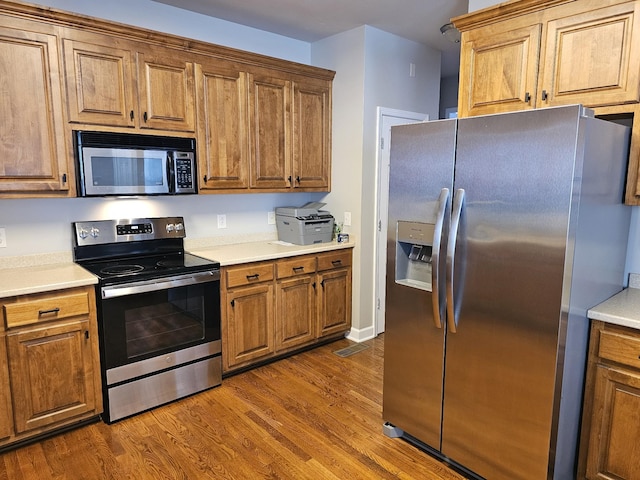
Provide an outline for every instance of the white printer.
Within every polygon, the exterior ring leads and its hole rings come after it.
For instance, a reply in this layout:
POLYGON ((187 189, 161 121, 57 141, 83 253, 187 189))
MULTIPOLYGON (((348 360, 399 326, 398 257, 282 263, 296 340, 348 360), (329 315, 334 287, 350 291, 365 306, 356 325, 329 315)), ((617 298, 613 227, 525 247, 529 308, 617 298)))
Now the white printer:
POLYGON ((276 221, 279 240, 298 245, 308 245, 329 242, 333 239, 334 221, 334 217, 327 211, 319 210, 326 204, 319 202, 310 202, 300 207, 280 207, 276 208, 276 221))

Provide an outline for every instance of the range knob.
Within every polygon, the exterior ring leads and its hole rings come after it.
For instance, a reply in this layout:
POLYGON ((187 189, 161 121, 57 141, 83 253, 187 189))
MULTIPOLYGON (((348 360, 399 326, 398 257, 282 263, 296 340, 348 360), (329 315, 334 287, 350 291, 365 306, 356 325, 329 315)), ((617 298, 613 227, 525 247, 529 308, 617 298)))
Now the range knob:
POLYGON ((175 224, 170 223, 166 225, 166 230, 168 234, 176 229, 174 225, 175 224))
POLYGON ((180 231, 184 230, 184 226, 183 223, 176 223, 175 225, 175 229, 176 231, 180 231))
POLYGON ((94 227, 92 227, 90 231, 90 235, 94 238, 96 238, 99 236, 100 232, 98 228, 94 227))
POLYGON ((80 229, 78 233, 78 236, 83 240, 87 238, 89 234, 87 230, 85 229, 80 229))

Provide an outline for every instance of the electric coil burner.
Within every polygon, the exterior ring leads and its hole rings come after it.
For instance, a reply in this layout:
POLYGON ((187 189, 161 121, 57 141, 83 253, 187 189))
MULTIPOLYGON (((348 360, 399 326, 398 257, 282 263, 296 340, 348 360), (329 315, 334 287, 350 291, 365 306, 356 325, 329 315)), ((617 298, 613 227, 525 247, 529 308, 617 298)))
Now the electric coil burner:
POLYGON ((209 388, 221 384, 220 285, 220 264, 215 262, 184 252, 185 227, 183 217, 168 217, 79 222, 73 223, 74 258, 77 263, 98 277, 99 281, 96 287, 105 412, 102 418, 108 423, 209 388))

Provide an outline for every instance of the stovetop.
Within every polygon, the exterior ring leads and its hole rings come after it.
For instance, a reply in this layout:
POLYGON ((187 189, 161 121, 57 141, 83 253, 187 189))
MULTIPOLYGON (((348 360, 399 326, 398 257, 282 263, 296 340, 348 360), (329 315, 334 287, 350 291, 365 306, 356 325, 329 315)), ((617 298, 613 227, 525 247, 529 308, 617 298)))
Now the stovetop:
POLYGON ((113 283, 117 282, 145 280, 167 276, 213 270, 218 270, 220 266, 219 262, 215 262, 187 253, 176 253, 172 254, 128 257, 116 259, 97 260, 77 262, 83 267, 98 277, 102 283, 113 283))

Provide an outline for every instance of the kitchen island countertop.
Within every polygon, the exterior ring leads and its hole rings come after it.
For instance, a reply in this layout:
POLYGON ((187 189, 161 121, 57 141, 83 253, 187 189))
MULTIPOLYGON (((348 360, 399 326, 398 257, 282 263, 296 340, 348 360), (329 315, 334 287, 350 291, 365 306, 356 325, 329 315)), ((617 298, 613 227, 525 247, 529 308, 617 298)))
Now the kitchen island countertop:
POLYGON ((588 317, 594 320, 598 320, 614 324, 628 327, 640 330, 640 288, 627 288, 603 302, 592 308, 588 312, 588 317))
POLYGON ((226 266, 245 263, 270 260, 301 255, 325 252, 329 251, 349 248, 353 248, 355 244, 353 240, 339 244, 335 241, 304 246, 291 244, 274 240, 272 241, 263 241, 222 245, 192 249, 187 249, 191 253, 201 257, 220 262, 221 266, 226 266))

